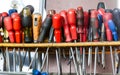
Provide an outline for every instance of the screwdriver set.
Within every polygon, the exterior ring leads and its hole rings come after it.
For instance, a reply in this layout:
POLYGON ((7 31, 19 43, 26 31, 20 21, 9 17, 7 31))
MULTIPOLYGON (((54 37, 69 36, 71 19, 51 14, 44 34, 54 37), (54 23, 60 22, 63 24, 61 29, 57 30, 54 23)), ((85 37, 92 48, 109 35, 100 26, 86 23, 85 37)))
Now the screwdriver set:
POLYGON ((57 68, 57 75, 63 75, 63 70, 62 66, 63 58, 68 58, 68 66, 70 66, 69 75, 73 75, 70 68, 74 68, 75 72, 74 71, 75 75, 86 75, 88 74, 93 75, 97 75, 97 64, 98 64, 102 65, 102 69, 105 69, 107 64, 106 63, 105 58, 107 51, 110 55, 110 59, 112 68, 112 75, 117 75, 119 71, 119 53, 120 46, 119 48, 120 42, 119 44, 120 36, 120 9, 116 8, 112 9, 106 9, 106 8, 103 2, 99 2, 96 8, 97 9, 90 9, 86 12, 82 6, 78 6, 77 8, 70 8, 67 10, 62 10, 59 12, 53 9, 48 10, 45 18, 43 21, 43 13, 38 13, 34 12, 35 8, 31 5, 28 5, 23 8, 19 14, 17 10, 18 9, 11 9, 7 12, 4 12, 0 13, 0 75, 4 75, 5 73, 3 72, 17 72, 21 75, 23 73, 21 72, 26 72, 31 75, 50 75, 49 69, 49 56, 53 52, 54 57, 55 57, 57 68), (89 71, 90 73, 87 72, 87 67, 89 67, 89 71), (93 61, 94 58, 94 63, 93 61))

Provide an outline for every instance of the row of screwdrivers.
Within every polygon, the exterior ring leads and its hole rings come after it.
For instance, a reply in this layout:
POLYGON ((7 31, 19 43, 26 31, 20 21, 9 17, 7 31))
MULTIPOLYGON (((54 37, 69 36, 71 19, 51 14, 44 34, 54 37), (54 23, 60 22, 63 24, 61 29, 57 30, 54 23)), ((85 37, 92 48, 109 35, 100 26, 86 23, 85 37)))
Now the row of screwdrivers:
MULTIPOLYGON (((9 15, 5 12, 1 13, 0 16, 1 20, 0 21, 0 26, 3 30, 4 36, 5 37, 1 39, 3 40, 8 40, 12 43, 16 42, 17 43, 23 42, 28 43, 34 42, 43 42, 47 35, 49 34, 51 38, 53 36, 53 32, 54 30, 55 37, 55 41, 57 42, 61 42, 65 40, 67 42, 74 40, 82 42, 86 42, 88 37, 88 41, 105 41, 105 40, 110 41, 115 40, 113 41, 118 41, 119 35, 120 26, 119 19, 119 13, 120 13, 119 9, 116 8, 113 10, 102 8, 104 7, 100 5, 99 7, 98 5, 98 10, 92 9, 87 12, 86 10, 85 12, 81 6, 76 9, 69 9, 68 11, 64 10, 62 10, 59 14, 54 11, 56 10, 49 10, 45 20, 42 23, 42 16, 38 13, 32 14, 34 10, 34 8, 33 7, 31 11, 30 9, 32 8, 27 7, 23 8, 22 12, 19 14, 16 9, 13 9, 9 10, 9 15), (92 32, 92 37, 90 34, 89 36, 90 32, 92 32), (47 32, 51 31, 50 32, 50 33, 47 32), (92 27, 92 31, 91 29, 92 27), (9 36, 9 40, 8 38, 9 36)), ((50 38, 48 42, 52 41, 51 40, 50 38)), ((3 34, 0 35, 3 36, 3 34)), ((3 41, 5 42, 7 41, 3 41)), ((2 34, 2 31, 1 32, 2 34)))

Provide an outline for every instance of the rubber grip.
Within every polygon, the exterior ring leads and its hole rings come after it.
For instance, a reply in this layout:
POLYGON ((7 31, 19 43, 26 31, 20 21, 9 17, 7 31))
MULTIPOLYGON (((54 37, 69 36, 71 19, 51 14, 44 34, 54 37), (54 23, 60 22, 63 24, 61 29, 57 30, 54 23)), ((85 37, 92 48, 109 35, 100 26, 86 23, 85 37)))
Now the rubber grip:
POLYGON ((118 41, 118 36, 114 22, 111 20, 109 20, 108 23, 109 27, 112 32, 113 37, 114 41, 118 41))
POLYGON ((45 38, 47 32, 49 32, 49 30, 52 24, 52 17, 49 15, 48 14, 45 20, 42 24, 41 30, 38 40, 38 42, 43 42, 45 38))

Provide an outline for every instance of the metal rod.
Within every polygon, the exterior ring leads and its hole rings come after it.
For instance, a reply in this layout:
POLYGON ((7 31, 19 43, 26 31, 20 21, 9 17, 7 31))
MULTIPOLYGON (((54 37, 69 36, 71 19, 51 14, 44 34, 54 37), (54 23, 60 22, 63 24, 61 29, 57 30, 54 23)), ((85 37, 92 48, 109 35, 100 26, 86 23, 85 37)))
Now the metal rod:
POLYGON ((95 47, 95 54, 94 65, 94 75, 96 75, 96 69, 97 63, 96 65, 97 61, 97 57, 98 51, 98 47, 95 47))

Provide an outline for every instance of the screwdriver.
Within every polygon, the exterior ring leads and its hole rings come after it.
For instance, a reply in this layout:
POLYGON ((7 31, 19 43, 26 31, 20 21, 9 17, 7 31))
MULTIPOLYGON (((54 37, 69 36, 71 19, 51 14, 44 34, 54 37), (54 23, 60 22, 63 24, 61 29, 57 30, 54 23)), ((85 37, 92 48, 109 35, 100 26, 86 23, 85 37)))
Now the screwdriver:
MULTIPOLYGON (((113 36, 114 41, 118 41, 118 36, 115 24, 114 23, 112 20, 112 19, 108 21, 108 24, 113 36)), ((119 57, 117 52, 117 48, 113 48, 115 49, 115 75, 117 72, 118 67, 119 57)))
MULTIPOLYGON (((32 42, 32 15, 31 15, 31 12, 30 9, 28 7, 25 7, 22 9, 22 12, 20 14, 21 15, 21 22, 22 22, 22 37, 24 37, 24 39, 21 41, 25 43, 31 43, 32 42), (24 41, 23 41, 24 40, 24 41)), ((31 55, 30 55, 30 51, 28 47, 27 52, 28 52, 28 63, 30 64, 30 61, 31 61, 31 55)))
MULTIPOLYGON (((69 9, 67 13, 68 23, 70 26, 70 33, 72 38, 72 42, 73 40, 76 44, 77 40, 77 32, 76 28, 77 30, 76 25, 76 10, 72 8, 70 9, 69 9)), ((79 48, 75 47, 76 55, 77 65, 80 65, 78 67, 81 67, 80 60, 80 52, 79 54, 78 49, 79 48)), ((82 75, 82 71, 81 68, 79 68, 81 74, 79 75, 82 75)))
MULTIPOLYGON (((71 42, 72 38, 71 40, 70 29, 70 27, 68 23, 67 15, 67 11, 66 10, 62 10, 61 12, 60 10, 60 15, 62 16, 64 24, 63 22, 64 34, 66 40, 64 41, 68 42, 71 42)), ((77 72, 77 67, 75 59, 74 54, 72 47, 70 47, 70 50, 73 58, 73 62, 75 67, 75 72, 76 70, 77 75, 79 75, 78 70, 77 72)), ((70 75, 71 73, 71 67, 70 68, 70 75)), ((71 66, 71 62, 70 65, 71 66)))
MULTIPOLYGON (((120 10, 118 8, 115 8, 113 9, 112 14, 113 15, 113 20, 117 28, 117 33, 118 33, 118 40, 120 40, 120 34, 119 34, 120 28, 119 27, 120 27, 120 22, 119 23, 120 15, 119 14, 120 14, 120 10)), ((116 55, 116 59, 115 60, 118 60, 119 63, 119 59, 117 59, 117 55, 116 55)), ((119 64, 118 64, 119 67, 119 64)), ((119 48, 120 48, 120 47, 119 48)), ((118 70, 118 69, 117 70, 118 70)), ((116 71, 115 71, 116 72, 116 71)), ((118 71, 117 72, 118 72, 118 71)))
MULTIPOLYGON (((60 14, 54 14, 52 18, 52 21, 53 25, 52 25, 54 29, 54 33, 55 41, 56 43, 60 43, 62 39, 61 32, 62 22, 62 18, 60 14)), ((58 75, 62 75, 61 61, 60 54, 60 49, 58 49, 60 48, 56 49, 56 57, 58 68, 58 75), (59 52, 59 58, 58 55, 58 50, 59 52)))
MULTIPOLYGON (((34 40, 34 43, 37 43, 37 39, 38 39, 39 35, 40 32, 39 32, 42 24, 42 17, 41 14, 37 13, 32 14, 33 40, 34 40)), ((40 64, 39 63, 41 62, 39 60, 37 61, 37 58, 35 59, 35 66, 34 69, 37 69, 40 70, 40 64), (38 64, 37 64, 38 63, 38 64)), ((37 56, 36 56, 37 57, 37 56)), ((39 57, 38 58, 39 58, 39 57)))
MULTIPOLYGON (((108 25, 108 21, 112 19, 112 14, 110 13, 105 13, 103 16, 103 20, 105 27, 106 31, 106 35, 107 41, 112 41, 113 37, 112 39, 112 34, 110 29, 108 25)), ((110 52, 111 56, 112 68, 113 74, 115 74, 114 69, 114 64, 112 51, 112 46, 110 46, 110 52)))
MULTIPOLYGON (((77 10, 76 10, 76 17, 77 17, 77 28, 78 28, 79 39, 80 39, 79 41, 81 42, 83 42, 83 34, 84 32, 83 32, 83 27, 84 27, 84 12, 83 12, 83 8, 81 6, 77 8, 77 10)), ((82 52, 82 47, 80 47, 80 63, 82 65, 83 64, 83 69, 82 70, 83 70, 83 74, 85 74, 85 69, 84 69, 85 67, 84 67, 84 61, 85 61, 84 58, 82 62, 82 55, 85 56, 85 54, 83 55, 83 52, 82 52), (83 63, 82 63, 83 62, 83 63)), ((85 53, 85 48, 83 49, 85 53)), ((78 68, 82 68, 82 66, 78 68)))
MULTIPOLYGON (((19 14, 17 13, 12 13, 11 15, 13 22, 13 29, 15 33, 15 42, 17 43, 21 43, 21 39, 22 41, 21 36, 22 36, 21 33, 21 18, 19 14)), ((18 61, 19 65, 19 71, 22 71, 22 62, 21 57, 20 48, 18 48, 18 59, 19 63, 18 61)), ((15 55, 17 54, 15 53, 14 53, 15 55)), ((15 59, 14 61, 16 61, 15 59)), ((15 57, 16 59, 16 56, 15 57)), ((14 60, 14 57, 13 58, 14 60)))
MULTIPOLYGON (((89 15, 87 11, 84 11, 84 21, 83 34, 83 42, 86 42, 87 40, 87 36, 88 34, 87 35, 88 29, 88 25, 89 21, 88 23, 89 19, 89 15)), ((86 61, 85 52, 85 48, 83 46, 83 63, 82 67, 84 75, 86 75, 86 61)))
MULTIPOLYGON (((49 46, 46 50, 46 51, 43 61, 41 68, 41 72, 44 66, 46 58, 47 59, 46 64, 46 72, 48 73, 49 68, 48 65, 49 67, 48 62, 48 56, 49 46)), ((54 30, 52 26, 50 25, 51 27, 50 28, 48 41, 50 44, 53 40, 54 30)), ((48 13, 51 17, 52 18, 52 16, 57 12, 55 10, 51 9, 52 10, 48 10, 48 13)), ((52 20, 53 19, 50 20, 51 22, 50 24, 52 24, 52 20)), ((48 29, 49 29, 49 28, 48 27, 48 29)))
MULTIPOLYGON (((101 9, 98 9, 98 14, 99 12, 98 17, 99 25, 101 33, 100 37, 100 41, 105 41, 106 40, 105 31, 105 27, 103 23, 103 15, 105 14, 105 10, 103 8, 99 8, 101 9), (100 16, 101 16, 101 17, 100 18, 100 16)), ((101 53, 102 61, 102 67, 105 68, 105 48, 106 47, 102 46, 102 55, 101 53)))
MULTIPOLYGON (((93 41, 96 42, 99 40, 99 35, 97 29, 98 31, 98 21, 97 17, 98 13, 97 10, 93 10, 91 11, 90 20, 90 25, 92 26, 93 32, 93 41)), ((94 66, 94 75, 96 75, 96 67, 97 59, 98 51, 98 47, 95 47, 95 53, 94 66)))

